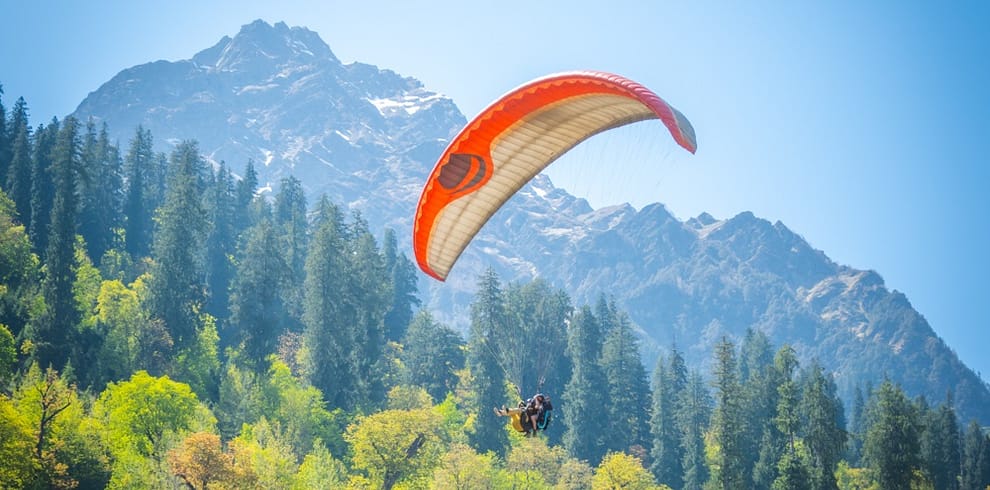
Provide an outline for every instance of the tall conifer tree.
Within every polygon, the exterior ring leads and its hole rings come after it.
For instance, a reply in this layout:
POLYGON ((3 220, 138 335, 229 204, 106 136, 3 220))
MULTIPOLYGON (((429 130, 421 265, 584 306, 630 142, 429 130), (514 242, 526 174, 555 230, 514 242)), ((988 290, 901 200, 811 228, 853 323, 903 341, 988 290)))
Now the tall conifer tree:
POLYGON ((687 370, 682 356, 675 346, 671 352, 668 366, 662 356, 658 360, 654 375, 652 409, 650 423, 651 434, 653 438, 651 452, 652 459, 651 470, 658 480, 676 490, 680 489, 682 485, 684 449, 681 435, 684 429, 677 424, 677 412, 683 409, 681 404, 687 385, 687 370))
POLYGON ((607 450, 625 452, 650 450, 650 439, 648 430, 649 396, 650 391, 646 372, 639 353, 639 346, 627 315, 612 305, 609 309, 614 316, 604 323, 613 325, 605 334, 602 350, 601 363, 608 385, 608 425, 605 433, 607 450))
POLYGON ((842 402, 838 395, 835 383, 831 376, 826 374, 818 363, 814 362, 804 377, 801 399, 802 427, 801 431, 810 459, 811 488, 815 490, 832 490, 836 489, 835 471, 842 456, 846 441, 845 422, 842 402))
POLYGON ((715 365, 713 371, 716 404, 712 422, 712 433, 720 449, 713 470, 712 479, 716 488, 728 490, 747 487, 751 484, 746 464, 749 458, 744 452, 745 447, 742 439, 747 422, 743 417, 742 400, 742 390, 739 380, 738 365, 734 346, 727 338, 723 338, 715 347, 715 365))
POLYGON ((8 195, 15 203, 19 219, 30 231, 31 227, 31 192, 32 188, 30 130, 28 123, 28 112, 26 103, 22 97, 17 100, 12 111, 10 129, 14 136, 11 159, 7 171, 5 186, 8 195))
POLYGON ((253 160, 249 160, 246 165, 244 174, 241 179, 237 182, 236 189, 236 208, 235 229, 238 234, 249 227, 253 224, 252 207, 251 205, 254 200, 258 187, 258 179, 253 160))
POLYGON ((286 326, 292 328, 301 324, 303 297, 303 285, 305 278, 305 265, 307 245, 308 225, 306 216, 307 202, 301 182, 293 176, 281 179, 281 184, 275 198, 274 217, 285 259, 287 270, 286 279, 282 289, 283 301, 287 315, 286 326))
POLYGON ((232 335, 231 344, 242 349, 248 361, 258 372, 264 373, 269 365, 265 360, 268 355, 275 353, 279 335, 283 332, 283 307, 280 291, 286 280, 286 266, 279 240, 271 222, 266 219, 248 230, 247 242, 232 285, 231 306, 231 318, 227 328, 232 335))
POLYGON ((603 393, 603 387, 608 386, 599 361, 602 349, 602 332, 601 325, 589 306, 583 306, 573 317, 569 328, 567 351, 573 366, 571 379, 567 384, 562 396, 561 407, 567 427, 563 437, 563 442, 569 453, 576 458, 587 461, 593 466, 597 466, 606 453, 602 430, 603 425, 607 425, 603 418, 608 413, 606 398, 603 393))
POLYGON ((35 133, 35 143, 32 158, 31 225, 28 229, 29 235, 36 251, 43 257, 47 251, 52 210, 55 194, 53 154, 59 131, 59 123, 54 118, 48 126, 40 125, 35 133))
POLYGON ((105 252, 113 246, 114 237, 122 222, 122 163, 117 148, 110 142, 106 122, 97 134, 95 123, 91 120, 87 122, 82 152, 82 172, 78 183, 80 198, 80 232, 84 237, 89 257, 95 262, 101 260, 105 252))
MULTIPOLYGON (((798 433, 800 425, 799 399, 800 395, 798 383, 794 378, 799 364, 794 350, 789 345, 785 345, 778 350, 774 360, 774 370, 776 374, 778 396, 774 424, 784 439, 784 447, 776 464, 777 471, 772 482, 772 489, 795 489, 810 488, 808 467, 803 457, 798 451, 798 433)), ((763 446, 766 451, 775 452, 773 440, 763 446)))
POLYGON ((899 489, 909 489, 914 470, 919 469, 919 424, 915 407, 907 398, 899 386, 886 379, 871 398, 867 414, 868 425, 863 448, 863 458, 882 488, 899 489))
POLYGON ((61 371, 68 361, 80 316, 73 292, 76 264, 75 249, 76 225, 78 213, 78 197, 76 193, 76 180, 80 164, 80 146, 78 123, 74 118, 70 117, 65 120, 59 133, 54 152, 54 170, 55 196, 51 212, 51 223, 46 256, 46 272, 43 287, 46 308, 46 312, 36 324, 36 329, 31 338, 36 347, 36 357, 40 366, 51 366, 61 371))
POLYGON ((687 386, 680 400, 680 409, 677 413, 677 423, 681 432, 681 443, 684 449, 684 455, 682 465, 684 470, 683 479, 683 490, 701 490, 709 478, 709 470, 706 462, 705 447, 705 438, 710 422, 713 402, 700 372, 691 372, 688 377, 687 386))
POLYGON ((963 441, 960 485, 963 490, 987 488, 990 484, 990 436, 985 433, 977 421, 973 420, 969 424, 963 437, 963 441))
POLYGON ((305 326, 304 339, 308 354, 305 359, 304 368, 311 384, 321 390, 330 408, 354 409, 357 392, 357 380, 350 358, 355 343, 351 324, 344 321, 345 315, 347 288, 345 245, 347 240, 345 226, 339 209, 324 196, 319 204, 306 264, 305 297, 303 321, 305 326))
POLYGON ((386 339, 397 341, 405 337, 406 331, 412 319, 413 308, 421 304, 418 294, 416 268, 410 259, 403 253, 399 253, 395 232, 391 229, 386 229, 384 236, 382 248, 386 273, 389 274, 391 286, 390 290, 391 296, 390 305, 385 317, 386 339))
POLYGON ((169 180, 164 204, 159 208, 156 219, 157 227, 154 238, 152 275, 149 285, 150 310, 155 317, 163 321, 178 349, 189 347, 196 341, 197 329, 200 322, 198 315, 205 302, 204 243, 208 225, 202 201, 203 190, 200 178, 205 171, 205 165, 199 153, 197 144, 192 141, 184 141, 177 146, 170 156, 169 180))
POLYGON ((139 126, 130 142, 124 165, 126 188, 123 209, 125 224, 125 240, 126 250, 135 258, 147 256, 150 252, 153 227, 153 217, 157 202, 154 195, 157 177, 154 168, 156 164, 156 156, 153 151, 153 142, 151 132, 139 126))
POLYGON ((462 369, 465 363, 464 342, 460 335, 452 329, 437 322, 425 308, 417 313, 410 324, 403 341, 402 360, 407 370, 407 384, 421 386, 429 393, 435 402, 442 401, 448 393, 455 389, 457 381, 456 371, 462 369))
POLYGON ((927 479, 938 489, 955 490, 959 488, 958 481, 961 465, 961 457, 960 453, 961 443, 960 430, 955 412, 952 407, 952 398, 950 394, 942 404, 930 410, 925 414, 920 446, 921 452, 922 470, 927 479))
POLYGON ((11 158, 11 147, 14 136, 8 125, 6 109, 2 102, 3 90, 2 84, 0 84, 0 189, 4 189, 6 180, 7 171, 11 158))
POLYGON ((229 314, 231 282, 235 273, 234 269, 233 258, 237 251, 237 237, 234 232, 234 217, 236 213, 234 199, 234 185, 233 178, 225 164, 221 162, 208 191, 206 207, 209 215, 209 231, 206 241, 206 281, 208 292, 206 311, 219 320, 221 333, 225 329, 229 314))
POLYGON ((355 214, 349 233, 348 255, 351 259, 348 263, 348 275, 350 279, 346 298, 353 313, 353 324, 355 343, 352 358, 361 396, 357 401, 361 408, 372 409, 380 407, 385 401, 384 371, 385 332, 384 317, 389 305, 389 282, 385 270, 382 256, 366 221, 359 214, 355 214))
POLYGON ((508 443, 508 439, 503 420, 497 417, 488 416, 489 407, 503 406, 505 402, 505 371, 500 364, 494 344, 499 340, 498 333, 507 328, 505 301, 498 277, 491 268, 480 277, 475 300, 471 306, 471 322, 467 363, 471 372, 480 413, 472 438, 473 447, 480 453, 492 451, 498 454, 504 454, 508 443))

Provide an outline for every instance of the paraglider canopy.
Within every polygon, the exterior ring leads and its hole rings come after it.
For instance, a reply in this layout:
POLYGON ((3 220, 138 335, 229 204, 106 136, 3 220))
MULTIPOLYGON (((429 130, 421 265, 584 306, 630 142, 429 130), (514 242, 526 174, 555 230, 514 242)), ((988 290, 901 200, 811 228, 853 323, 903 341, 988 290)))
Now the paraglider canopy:
POLYGON ((457 259, 474 236, 494 213, 518 190, 552 162, 582 141, 598 133, 631 123, 652 119, 660 119, 678 144, 692 153, 697 149, 694 130, 686 118, 649 89, 624 77, 603 72, 583 71, 556 74, 534 80, 511 91, 493 103, 467 124, 451 142, 438 160, 424 187, 414 219, 413 245, 417 261, 422 270, 438 280, 444 280, 457 259))

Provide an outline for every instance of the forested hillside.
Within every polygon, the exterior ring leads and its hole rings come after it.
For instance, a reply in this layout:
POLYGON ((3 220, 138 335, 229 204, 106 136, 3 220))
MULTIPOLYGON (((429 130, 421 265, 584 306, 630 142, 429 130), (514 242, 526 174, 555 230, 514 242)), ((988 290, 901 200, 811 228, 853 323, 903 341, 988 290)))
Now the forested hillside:
POLYGON ((348 213, 327 198, 308 203, 298 179, 285 176, 271 195, 261 194, 251 164, 239 180, 224 165, 208 166, 194 140, 182 141, 168 155, 154 152, 153 135, 139 126, 122 148, 108 137, 108 128, 70 118, 31 126, 26 101, 18 99, 9 112, 0 102, 0 477, 5 488, 700 488, 982 488, 990 482, 990 440, 977 424, 957 419, 951 400, 910 399, 895 382, 859 387, 851 414, 843 410, 832 375, 815 362, 802 365, 790 345, 774 345, 760 330, 749 330, 739 346, 724 337, 718 342, 709 378, 687 364, 676 344, 647 373, 630 317, 609 296, 583 306, 543 281, 504 283, 491 269, 477 278, 477 294, 469 300, 470 332, 466 339, 419 307, 415 269, 390 230, 372 230, 359 213, 348 213), (524 438, 491 412, 493 407, 513 404, 540 391, 551 396, 553 422, 538 437, 524 438))

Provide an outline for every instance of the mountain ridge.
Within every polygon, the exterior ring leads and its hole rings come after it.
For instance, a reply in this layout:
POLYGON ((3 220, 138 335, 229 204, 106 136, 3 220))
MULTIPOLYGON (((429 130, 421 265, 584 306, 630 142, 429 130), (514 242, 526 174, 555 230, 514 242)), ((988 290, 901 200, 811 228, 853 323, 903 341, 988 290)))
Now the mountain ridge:
MULTIPOLYGON (((690 362, 708 365, 713 343, 723 336, 739 341, 748 327, 762 329, 778 344, 791 343, 803 360, 817 359, 834 373, 847 401, 855 387, 889 376, 914 394, 940 400, 951 389, 960 414, 990 424, 990 390, 935 333, 902 293, 887 290, 879 273, 838 265, 781 222, 772 223, 746 211, 721 221, 706 213, 681 222, 657 202, 638 210, 627 204, 596 209, 539 175, 499 210, 467 249, 445 283, 421 279, 421 294, 440 319, 464 330, 468 308, 478 275, 490 265, 507 282, 541 277, 569 292, 575 304, 592 303, 603 293, 614 294, 644 335, 645 349, 655 355, 675 341, 690 362)), ((269 189, 290 173, 301 180, 312 204, 321 194, 360 212, 374 228, 394 227, 408 251, 412 215, 423 183, 437 156, 466 120, 452 100, 408 77, 364 63, 343 64, 317 34, 307 29, 257 20, 187 60, 153 62, 125 69, 83 100, 73 115, 105 121, 119 141, 127 141, 138 124, 151 131, 161 151, 184 139, 196 139, 204 156, 215 164, 224 161, 237 173, 254 160, 263 188, 269 189)))

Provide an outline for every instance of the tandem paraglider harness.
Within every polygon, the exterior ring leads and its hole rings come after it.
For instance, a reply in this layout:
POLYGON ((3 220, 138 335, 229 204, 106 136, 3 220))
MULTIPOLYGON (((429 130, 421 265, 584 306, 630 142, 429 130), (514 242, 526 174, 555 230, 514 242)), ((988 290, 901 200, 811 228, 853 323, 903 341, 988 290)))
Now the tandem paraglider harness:
POLYGON ((553 407, 548 397, 538 394, 538 395, 525 401, 521 401, 516 408, 507 409, 503 407, 501 410, 495 408, 495 413, 500 416, 506 416, 510 417, 513 428, 519 432, 527 434, 535 434, 537 430, 545 430, 549 425, 552 419, 552 413, 553 407), (536 422, 536 428, 532 428, 531 418, 535 416, 536 422), (540 397, 543 401, 541 406, 537 406, 536 397, 540 397))

